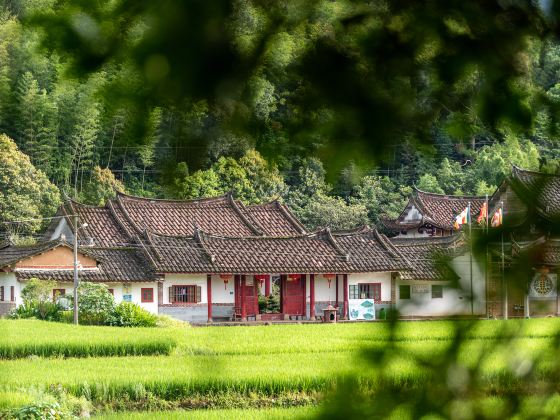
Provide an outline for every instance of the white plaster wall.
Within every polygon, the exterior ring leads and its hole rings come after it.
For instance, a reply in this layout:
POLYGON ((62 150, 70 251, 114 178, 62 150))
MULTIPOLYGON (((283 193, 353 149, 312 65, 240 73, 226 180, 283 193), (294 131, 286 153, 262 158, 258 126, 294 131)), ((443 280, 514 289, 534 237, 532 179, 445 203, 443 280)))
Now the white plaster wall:
POLYGON ((16 278, 15 273, 11 272, 0 272, 0 286, 4 286, 4 301, 9 302, 11 298, 11 286, 14 286, 15 303, 18 305, 22 303, 21 296, 21 285, 16 278))
MULTIPOLYGON (((315 274, 315 301, 326 301, 336 303, 336 279, 332 278, 331 282, 331 286, 329 289, 328 280, 324 276, 320 274, 315 274)), ((309 302, 310 298, 309 280, 310 276, 307 274, 307 282, 306 289, 307 299, 309 302)), ((339 301, 342 302, 343 300, 343 295, 339 290, 339 301)), ((342 276, 339 276, 339 287, 343 283, 342 276)))
MULTIPOLYGON (((479 261, 473 257, 472 262, 472 279, 474 303, 474 314, 478 314, 482 315, 486 313, 486 290, 485 267, 485 261, 479 261)), ((467 311, 470 315, 471 311, 470 299, 471 293, 471 275, 470 252, 452 259, 451 263, 451 267, 460 278, 458 286, 458 290, 460 288, 468 303, 467 311)))
POLYGON ((413 204, 406 214, 404 218, 404 220, 408 222, 417 221, 422 219, 422 214, 417 210, 413 204))
POLYGON ((426 282, 422 281, 414 282, 399 281, 396 286, 397 307, 402 316, 439 316, 462 315, 484 315, 486 311, 486 286, 484 262, 473 258, 472 265, 473 287, 473 304, 471 310, 471 286, 470 277, 471 273, 470 254, 466 253, 451 260, 451 267, 460 278, 458 282, 426 282), (399 284, 422 284, 429 285, 428 293, 414 293, 411 286, 411 300, 401 300, 399 296, 399 284), (431 294, 431 284, 443 284, 443 298, 432 299, 431 294))
MULTIPOLYGON (((147 282, 145 283, 124 283, 122 286, 122 294, 125 294, 127 287, 130 292, 132 296, 132 302, 137 304, 148 311, 157 314, 158 312, 158 286, 157 282, 147 282), (141 303, 141 288, 152 288, 154 297, 153 302, 147 303, 141 303)), ((122 295, 120 297, 122 301, 122 295)))
MULTIPOLYGON (((235 299, 234 293, 235 287, 235 283, 233 275, 225 286, 223 281, 219 275, 212 275, 211 285, 212 287, 212 303, 234 303, 235 299)), ((207 282, 205 281, 202 289, 202 293, 201 298, 206 291, 207 282)), ((166 291, 164 289, 164 297, 166 291)))
POLYGON ((470 306, 468 298, 464 292, 455 288, 448 282, 404 282, 397 282, 396 291, 397 308, 402 316, 438 316, 461 315, 470 314, 470 306), (399 284, 411 285, 411 299, 400 299, 399 292, 399 284), (431 284, 443 285, 443 298, 432 299, 431 284), (416 284, 427 285, 428 289, 427 293, 415 293, 412 286, 416 284))
MULTIPOLYGON (((169 304, 169 287, 176 285, 192 285, 201 286, 201 303, 207 303, 207 279, 206 274, 166 274, 163 283, 163 300, 162 304, 169 304)), ((234 287, 232 279, 228 285, 228 290, 232 291, 234 287)), ((212 290, 218 292, 219 286, 213 280, 212 285, 216 284, 218 286, 212 290)), ((220 295, 214 296, 213 292, 213 302, 217 302, 216 298, 219 298, 220 295)), ((221 287, 223 291, 223 280, 221 287)))
MULTIPOLYGON (((348 285, 353 285, 361 283, 381 283, 381 301, 391 301, 391 272, 380 272, 378 273, 353 273, 348 275, 348 285)), ((341 302, 344 297, 340 297, 341 302)))

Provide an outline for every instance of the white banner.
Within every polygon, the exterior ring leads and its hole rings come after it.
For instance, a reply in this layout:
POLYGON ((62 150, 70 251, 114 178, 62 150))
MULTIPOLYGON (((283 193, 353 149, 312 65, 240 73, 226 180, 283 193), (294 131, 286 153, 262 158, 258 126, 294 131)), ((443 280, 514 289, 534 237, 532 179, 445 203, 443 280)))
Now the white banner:
POLYGON ((351 320, 375 320, 375 305, 373 299, 354 299, 349 301, 349 316, 351 320))

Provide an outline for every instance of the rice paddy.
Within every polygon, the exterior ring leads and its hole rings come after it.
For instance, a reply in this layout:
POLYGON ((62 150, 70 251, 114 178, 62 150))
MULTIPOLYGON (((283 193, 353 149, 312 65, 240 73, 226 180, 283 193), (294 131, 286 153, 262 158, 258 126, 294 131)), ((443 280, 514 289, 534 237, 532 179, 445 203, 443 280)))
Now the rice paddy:
MULTIPOLYGON (((314 407, 344 383, 353 381, 356 392, 374 396, 385 389, 420 390, 428 384, 449 381, 449 368, 466 373, 476 385, 476 398, 481 401, 496 398, 513 393, 524 398, 551 397, 560 392, 557 380, 560 370, 558 358, 560 319, 460 322, 443 321, 387 323, 365 323, 322 325, 280 325, 251 327, 171 328, 131 329, 104 327, 81 327, 36 321, 0 321, 0 409, 29 403, 28 390, 46 396, 53 388, 91 403, 94 414, 108 414, 112 409, 123 415, 122 410, 165 410, 156 415, 182 416, 185 409, 197 409, 195 418, 213 418, 224 409, 231 409, 232 418, 262 418, 258 409, 267 409, 271 418, 285 418, 286 411, 295 410, 291 415, 311 416, 317 413, 314 407)), ((150 418, 141 413, 128 413, 126 418, 150 418)), ((560 407, 558 396, 550 408, 560 407)))
POLYGON ((133 329, 92 326, 77 326, 60 323, 52 323, 35 320, 0 320, 0 359, 12 359, 32 356, 49 357, 80 357, 103 356, 152 355, 168 355, 177 344, 174 332, 170 329, 140 328, 133 329))

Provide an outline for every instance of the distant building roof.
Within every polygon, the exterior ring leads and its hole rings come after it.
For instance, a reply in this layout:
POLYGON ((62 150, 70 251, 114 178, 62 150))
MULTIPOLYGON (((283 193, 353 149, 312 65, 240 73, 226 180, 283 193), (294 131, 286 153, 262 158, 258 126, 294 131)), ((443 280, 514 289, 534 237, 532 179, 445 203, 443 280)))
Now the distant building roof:
POLYGON ((407 204, 400 216, 396 219, 381 218, 381 222, 389 231, 394 232, 416 228, 425 225, 430 225, 445 230, 453 230, 453 224, 455 217, 463 211, 471 203, 471 214, 474 219, 478 213, 486 198, 481 196, 462 196, 441 194, 426 192, 414 187, 407 204), (422 216, 416 220, 405 220, 406 213, 414 206, 422 216))
POLYGON ((448 236, 444 237, 432 237, 410 238, 402 237, 389 239, 392 243, 401 253, 405 255, 410 264, 410 270, 401 272, 402 280, 421 280, 432 281, 436 280, 447 281, 454 280, 458 277, 453 271, 449 265, 450 257, 463 250, 463 241, 460 236, 448 236))

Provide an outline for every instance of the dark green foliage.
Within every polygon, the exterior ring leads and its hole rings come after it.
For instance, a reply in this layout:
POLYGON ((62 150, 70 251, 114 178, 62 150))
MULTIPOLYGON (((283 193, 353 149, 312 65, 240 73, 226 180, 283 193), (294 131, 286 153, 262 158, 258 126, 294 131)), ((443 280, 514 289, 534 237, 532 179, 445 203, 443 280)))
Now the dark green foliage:
POLYGON ((47 301, 45 302, 31 301, 27 301, 14 309, 10 314, 10 318, 15 319, 19 319, 34 318, 47 321, 60 321, 62 318, 62 308, 59 304, 47 301))
POLYGON ((111 315, 115 304, 113 296, 108 290, 107 286, 99 283, 85 282, 81 282, 78 288, 79 316, 80 323, 88 325, 106 325, 109 321, 111 315))
POLYGON ((129 302, 122 302, 115 306, 108 319, 108 325, 124 327, 155 327, 157 323, 157 316, 147 311, 136 304, 129 302))

